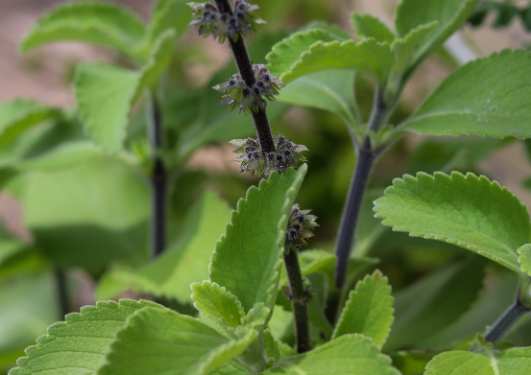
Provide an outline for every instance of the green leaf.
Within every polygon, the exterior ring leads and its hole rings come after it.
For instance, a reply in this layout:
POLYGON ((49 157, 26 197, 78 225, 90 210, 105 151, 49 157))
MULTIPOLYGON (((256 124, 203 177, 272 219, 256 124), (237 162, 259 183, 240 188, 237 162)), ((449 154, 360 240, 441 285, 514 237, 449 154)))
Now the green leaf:
POLYGON ((347 334, 356 333, 362 334, 373 339, 375 345, 381 348, 389 335, 394 318, 393 300, 391 287, 386 277, 378 271, 366 277, 356 284, 356 288, 351 292, 335 328, 333 335, 334 338, 347 334))
POLYGON ((231 293, 224 288, 217 284, 209 281, 205 281, 192 284, 192 298, 194 305, 201 315, 206 318, 222 324, 226 326, 235 327, 241 325, 245 314, 242 306, 238 299, 231 293))
POLYGON ((530 245, 529 243, 524 245, 517 249, 518 259, 519 264, 521 269, 521 271, 525 273, 531 277, 531 243, 530 245))
POLYGON ((391 360, 386 356, 380 353, 371 340, 361 335, 344 335, 324 345, 318 347, 308 353, 289 358, 264 373, 265 375, 282 374, 297 375, 301 374, 314 375, 328 374, 343 375, 399 375, 399 372, 391 366, 391 360))
POLYGON ((425 39, 424 43, 418 46, 415 56, 414 61, 418 62, 431 51, 441 45, 447 38, 461 27, 474 10, 477 0, 402 0, 397 8, 396 23, 396 28, 399 35, 403 37, 418 27, 436 21, 438 22, 437 28, 431 31, 430 37, 425 39))
POLYGON ((366 39, 358 42, 348 41, 317 42, 311 45, 287 71, 283 72, 280 78, 286 84, 300 77, 313 73, 330 70, 343 69, 356 70, 371 73, 381 81, 385 81, 393 61, 393 57, 389 46, 372 39, 366 39))
POLYGON ((106 363, 96 374, 101 375, 111 375, 170 374, 205 375, 229 362, 246 350, 249 345, 253 343, 257 336, 256 331, 248 331, 243 337, 233 340, 226 338, 213 329, 198 320, 188 316, 178 314, 172 311, 152 308, 145 308, 135 314, 129 319, 125 328, 119 332, 106 359, 106 363))
POLYGON ((432 338, 435 334, 439 333, 466 313, 476 300, 481 290, 484 276, 483 269, 477 262, 465 261, 444 268, 419 280, 414 284, 396 294, 395 299, 395 312, 396 320, 389 339, 386 345, 386 350, 394 350, 402 348, 421 347, 418 343, 432 338), (452 301, 452 303, 441 303, 441 301, 452 301))
POLYGON ((75 83, 75 91, 79 113, 88 134, 95 142, 110 151, 116 152, 120 150, 125 139, 129 113, 137 92, 139 78, 139 74, 109 65, 99 64, 81 64, 76 68, 75 83))
POLYGON ((130 264, 137 264, 145 261, 147 254, 147 221, 149 213, 149 191, 144 178, 120 159, 101 154, 99 156, 68 168, 32 171, 21 175, 13 180, 13 187, 18 187, 12 193, 24 207, 25 222, 33 233, 36 246, 53 261, 62 266, 82 267, 90 272, 101 272, 110 262, 120 260, 130 264))
POLYGON ((330 71, 314 73, 299 78, 282 88, 276 99, 282 102, 290 104, 325 110, 333 113, 337 115, 344 121, 347 126, 352 127, 360 123, 355 106, 354 86, 355 72, 344 70, 330 70, 330 71))
POLYGON ((118 303, 114 302, 101 302, 94 306, 83 307, 80 312, 67 315, 64 322, 57 323, 49 327, 47 334, 37 339, 37 344, 28 348, 25 357, 20 358, 17 362, 17 367, 10 371, 9 375, 28 375, 37 373, 46 374, 95 374, 97 369, 104 363, 105 357, 116 335, 124 326, 128 317, 136 311, 149 306, 156 306, 155 304, 145 301, 122 300, 118 303))
POLYGON ((342 40, 346 38, 341 38, 335 33, 327 29, 319 26, 297 32, 274 45, 266 57, 270 71, 275 75, 279 76, 293 69, 294 66, 302 55, 313 45, 318 42, 328 42, 342 40))
POLYGON ((0 147, 4 147, 9 144, 13 143, 19 136, 27 130, 35 126, 45 122, 59 119, 62 117, 62 113, 59 109, 45 106, 29 100, 21 99, 17 99, 9 102, 0 103, 0 147))
POLYGON ((355 30, 359 38, 372 38, 381 43, 386 43, 390 44, 394 41, 396 37, 394 33, 390 30, 388 26, 384 24, 381 20, 371 15, 365 14, 360 14, 354 13, 352 17, 352 23, 355 30))
POLYGON ((184 225, 181 240, 148 265, 136 270, 123 267, 116 267, 101 280, 96 293, 98 299, 104 299, 111 298, 124 291, 131 290, 142 293, 149 293, 159 297, 174 298, 182 302, 190 302, 190 284, 204 280, 208 277, 208 263, 218 240, 223 235, 225 228, 229 221, 231 212, 227 204, 213 193, 207 192, 191 210, 184 225))
POLYGON ((220 285, 225 287, 241 301, 246 312, 258 303, 262 303, 267 307, 272 307, 275 300, 279 278, 279 269, 281 264, 288 216, 308 167, 304 165, 297 170, 291 169, 283 173, 273 173, 267 180, 263 180, 258 187, 251 187, 247 192, 245 198, 240 200, 223 237, 216 248, 211 261, 210 270, 210 279, 220 285))
POLYGON ((396 39, 396 40, 391 46, 395 59, 393 67, 393 72, 396 78, 400 80, 403 73, 415 63, 416 53, 431 35, 431 33, 439 26, 437 21, 421 25, 412 30, 404 36, 396 39))
POLYGON ((520 138, 531 138, 531 111, 526 100, 531 94, 531 86, 527 84, 528 78, 531 73, 531 53, 526 51, 506 51, 483 59, 477 60, 462 67, 449 77, 402 126, 405 130, 436 135, 447 135, 451 136, 468 135, 487 136, 497 138, 515 137, 520 138))
POLYGON ((449 175, 442 173, 431 175, 420 173, 415 177, 408 175, 394 181, 392 186, 385 190, 384 196, 376 201, 374 208, 377 217, 383 219, 383 224, 392 227, 393 231, 406 232, 411 236, 438 240, 462 247, 498 263, 514 271, 519 272, 516 249, 529 241, 530 225, 527 209, 516 197, 496 183, 483 176, 478 176, 470 173, 463 175, 457 171, 449 175))
POLYGON ((22 51, 25 52, 48 43, 73 41, 74 42, 86 42, 116 49, 130 56, 135 57, 137 49, 144 35, 145 28, 141 19, 126 9, 106 2, 85 1, 60 5, 39 20, 29 34, 23 40, 21 46, 22 51))
POLYGON ((482 353, 465 351, 453 351, 440 354, 433 358, 426 368, 425 375, 446 375, 451 373, 453 375, 467 375, 471 374, 478 375, 528 375, 531 364, 531 348, 514 348, 501 352, 496 352, 488 350, 482 353))

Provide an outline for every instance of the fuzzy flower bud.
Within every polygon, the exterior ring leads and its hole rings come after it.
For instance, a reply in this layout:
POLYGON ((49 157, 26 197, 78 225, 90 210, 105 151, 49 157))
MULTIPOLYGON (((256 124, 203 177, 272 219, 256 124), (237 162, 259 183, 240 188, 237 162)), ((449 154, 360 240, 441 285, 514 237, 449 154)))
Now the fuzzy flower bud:
POLYGON ((224 103, 234 108, 239 108, 240 111, 250 110, 255 111, 266 108, 266 100, 273 100, 280 90, 281 82, 275 76, 271 75, 265 65, 261 64, 254 64, 253 69, 255 78, 255 82, 251 88, 247 85, 239 73, 235 74, 226 82, 213 87, 222 94, 222 99, 224 103))
POLYGON ((295 166, 304 161, 303 153, 307 151, 306 147, 302 145, 298 145, 282 136, 278 136, 273 138, 276 151, 268 153, 263 152, 256 138, 238 139, 230 142, 236 146, 236 151, 240 165, 240 169, 242 173, 249 173, 253 175, 259 175, 268 174, 274 171, 282 171, 292 166, 295 166))
POLYGON ((311 214, 311 210, 301 210, 298 205, 294 205, 288 222, 288 226, 286 234, 286 240, 287 244, 295 248, 300 248, 307 244, 307 241, 314 236, 313 230, 318 227, 317 220, 317 216, 311 214))

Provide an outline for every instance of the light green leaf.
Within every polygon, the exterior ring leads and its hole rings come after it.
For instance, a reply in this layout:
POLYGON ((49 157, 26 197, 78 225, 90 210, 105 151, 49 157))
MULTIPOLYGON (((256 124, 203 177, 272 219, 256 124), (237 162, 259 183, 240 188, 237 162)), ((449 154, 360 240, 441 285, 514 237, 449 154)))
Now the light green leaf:
POLYGON ((242 306, 239 300, 231 293, 224 288, 217 284, 209 281, 202 281, 204 282, 195 283, 191 285, 192 293, 192 299, 195 306, 202 316, 213 321, 227 326, 234 327, 241 325, 245 314, 242 306))
POLYGON ((415 63, 416 53, 431 35, 431 33, 438 27, 438 21, 433 22, 421 25, 415 28, 403 37, 397 38, 391 46, 395 59, 393 68, 393 72, 397 79, 401 79, 401 75, 415 63))
POLYGON ((75 83, 75 91, 79 113, 88 134, 95 142, 110 151, 116 152, 120 150, 125 139, 129 113, 138 89, 139 74, 109 65, 99 64, 81 64, 76 68, 75 83))
POLYGON ((336 375, 399 375, 399 372, 391 366, 391 360, 386 356, 380 353, 371 340, 361 335, 344 335, 324 345, 318 347, 308 353, 288 358, 263 374, 268 375, 278 374, 299 375, 303 374, 310 375, 335 374, 336 375))
POLYGON ((530 226, 528 210, 516 197, 496 183, 483 176, 478 176, 470 173, 463 175, 457 171, 449 175, 442 173, 431 175, 420 173, 415 177, 408 175, 394 181, 392 186, 385 190, 384 196, 376 201, 374 208, 377 217, 383 219, 383 224, 392 227, 394 231, 407 232, 410 236, 438 240, 462 247, 494 261, 516 272, 520 270, 517 259, 516 249, 529 241, 530 226))
POLYGON ((67 315, 64 322, 57 323, 49 327, 47 334, 39 338, 36 345, 29 347, 26 351, 26 356, 19 359, 16 367, 9 372, 10 375, 29 375, 37 373, 45 375, 60 374, 96 374, 96 370, 104 363, 105 356, 117 334, 124 326, 128 317, 137 311, 148 306, 156 306, 155 304, 145 301, 138 301, 123 300, 118 303, 114 302, 101 302, 94 306, 83 307, 80 312, 67 315))
POLYGON ((521 271, 525 273, 531 277, 531 243, 530 245, 529 243, 524 245, 517 249, 518 259, 518 261, 520 265, 521 271))
POLYGON ((284 72, 280 78, 286 84, 302 76, 322 71, 340 69, 348 69, 371 73, 377 77, 380 81, 385 81, 390 69, 393 59, 390 47, 373 39, 366 39, 358 42, 348 41, 316 42, 300 56, 298 60, 290 67, 290 70, 284 72))
POLYGON ((195 318, 178 314, 172 311, 152 308, 145 308, 135 314, 129 319, 125 328, 119 332, 106 359, 106 363, 96 374, 101 375, 113 375, 168 374, 205 375, 229 362, 243 352, 255 340, 257 335, 255 331, 249 331, 241 338, 234 340, 229 339, 221 335, 216 331, 195 318))
POLYGON ((478 375, 527 375, 531 366, 531 348, 515 348, 500 352, 494 352, 487 349, 484 353, 465 351, 453 351, 440 354, 433 358, 426 368, 425 375, 467 375, 471 374, 478 375))
POLYGON ((467 261, 451 265, 425 277, 403 290, 397 293, 395 297, 395 313, 396 319, 389 339, 385 347, 387 351, 405 348, 415 348, 424 347, 418 344, 425 340, 429 340, 455 322, 468 311, 477 299, 482 287, 484 275, 483 269, 477 262, 467 261), (453 301, 442 305, 441 301, 453 301))
POLYGON ((17 137, 27 130, 35 126, 45 122, 61 118, 62 113, 59 109, 45 106, 29 100, 21 99, 17 99, 9 102, 0 103, 0 147, 3 147, 15 141, 17 137))
POLYGON ((267 307, 272 307, 276 295, 288 216, 308 167, 304 165, 297 170, 290 169, 283 173, 274 173, 267 179, 262 181, 258 187, 250 187, 244 199, 240 200, 223 237, 216 248, 211 261, 210 270, 210 279, 226 288, 231 292, 241 301, 246 312, 258 303, 262 303, 267 307))
POLYGON ((487 136, 497 138, 515 137, 520 138, 531 138, 531 111, 527 99, 531 94, 531 87, 528 83, 531 72, 531 52, 522 51, 506 51, 483 59, 477 60, 462 67, 444 81, 416 112, 402 126, 405 130, 436 135, 448 135, 452 136, 467 135, 487 136))
POLYGON ((347 334, 355 333, 362 334, 373 339, 375 345, 381 348, 389 335, 394 318, 393 300, 391 287, 387 278, 377 271, 370 275, 366 276, 364 279, 357 283, 356 288, 351 292, 335 328, 333 335, 334 338, 347 334))
POLYGON ((187 4, 187 0, 158 0, 155 6, 150 20, 147 26, 144 43, 144 50, 149 51, 161 36, 163 34, 169 30, 173 30, 175 32, 175 36, 179 36, 186 30, 191 18, 191 9, 187 4))
POLYGON ((365 14, 360 14, 354 13, 352 17, 352 23, 355 30, 359 38, 372 38, 378 41, 378 42, 391 44, 396 38, 395 34, 390 30, 388 26, 384 24, 381 20, 371 15, 365 14))
POLYGON ((429 38, 426 38, 423 44, 418 46, 415 56, 414 61, 418 62, 420 60, 433 49, 441 45, 447 38, 461 27, 474 10, 477 0, 402 0, 398 6, 396 18, 396 28, 400 36, 404 37, 413 30, 420 26, 436 21, 438 22, 437 28, 431 31, 429 38))
POLYGON ((177 299, 182 302, 190 302, 190 284, 204 280, 208 277, 208 263, 218 240, 223 235, 225 228, 229 221, 231 212, 227 204, 213 193, 207 192, 197 204, 192 208, 184 226, 182 240, 171 247, 153 262, 136 270, 123 267, 116 267, 100 281, 96 294, 99 299, 111 298, 128 289, 143 293, 149 293, 157 296, 177 299))
POLYGON ((279 76, 291 70, 303 53, 307 51, 311 46, 317 42, 328 42, 342 40, 346 38, 341 38, 335 33, 320 26, 316 26, 308 29, 297 32, 275 44, 266 57, 270 71, 275 75, 279 76))
POLYGON ((93 43, 116 49, 135 58, 136 50, 144 36, 145 28, 141 19, 126 9, 106 2, 84 1, 74 3, 62 4, 40 19, 31 31, 22 41, 21 49, 25 52, 48 43, 69 41, 93 43))
POLYGON ((280 94, 276 97, 279 101, 290 104, 325 110, 333 113, 337 115, 344 121, 347 126, 352 127, 360 123, 355 106, 354 85, 355 72, 346 70, 329 70, 331 71, 321 72, 306 75, 297 79, 281 89, 280 94))

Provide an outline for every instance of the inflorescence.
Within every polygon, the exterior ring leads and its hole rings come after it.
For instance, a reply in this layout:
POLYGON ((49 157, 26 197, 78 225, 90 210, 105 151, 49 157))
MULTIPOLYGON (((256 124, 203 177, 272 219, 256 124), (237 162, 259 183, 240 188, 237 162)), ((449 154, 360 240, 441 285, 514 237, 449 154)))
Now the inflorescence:
POLYGON ((226 82, 213 87, 222 94, 222 99, 224 103, 234 108, 239 107, 240 111, 250 110, 255 112, 266 107, 266 103, 265 99, 273 100, 280 90, 281 82, 275 76, 271 75, 265 65, 256 63, 253 67, 255 82, 250 88, 239 73, 235 74, 226 82))
POLYGON ((232 40, 236 40, 240 36, 254 29, 254 25, 264 23, 264 21, 255 17, 253 14, 260 8, 256 5, 248 3, 247 0, 236 0, 234 4, 234 11, 232 15, 220 12, 212 0, 204 3, 189 3, 193 13, 193 18, 192 25, 198 27, 199 34, 203 36, 212 35, 221 42, 224 42, 227 37, 232 40))
POLYGON ((269 174, 273 171, 282 171, 292 166, 295 166, 304 160, 303 153, 307 151, 307 147, 295 143, 282 136, 274 137, 275 151, 268 153, 263 153, 256 138, 238 139, 230 142, 237 147, 236 150, 240 164, 241 173, 249 173, 255 175, 269 174))
POLYGON ((290 247, 297 249, 301 248, 306 245, 308 240, 314 236, 314 229, 318 227, 317 220, 317 216, 313 215, 310 210, 301 210, 297 204, 293 206, 291 214, 289 218, 286 235, 287 251, 290 247))

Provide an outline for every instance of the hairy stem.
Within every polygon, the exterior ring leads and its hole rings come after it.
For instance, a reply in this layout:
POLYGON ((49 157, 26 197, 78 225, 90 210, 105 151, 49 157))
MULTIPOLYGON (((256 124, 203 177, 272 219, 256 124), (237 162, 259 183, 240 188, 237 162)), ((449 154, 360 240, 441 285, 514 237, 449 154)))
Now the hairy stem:
POLYGON ((153 157, 151 174, 152 196, 151 236, 153 256, 158 256, 164 251, 166 244, 166 216, 167 184, 168 178, 165 164, 161 154, 163 149, 163 139, 162 116, 160 105, 155 94, 153 92, 150 99, 150 107, 148 111, 148 128, 153 157))
POLYGON ((378 153, 373 147, 371 137, 371 133, 378 131, 386 119, 387 113, 387 107, 385 104, 382 90, 378 88, 375 95, 371 116, 369 121, 368 130, 362 143, 358 148, 357 153, 357 162, 347 199, 343 212, 337 237, 336 250, 336 284, 340 292, 345 283, 348 269, 348 263, 355 239, 355 233, 357 228, 363 199, 371 170, 378 153))
POLYGON ((59 318, 60 321, 64 320, 64 316, 70 312, 70 307, 68 291, 66 272, 60 268, 56 268, 54 271, 55 282, 56 286, 56 292, 58 308, 59 318))
POLYGON ((308 311, 308 299, 309 297, 304 285, 297 252, 294 248, 290 248, 287 244, 284 256, 284 261, 287 273, 292 304, 294 314, 296 343, 297 353, 303 353, 309 351, 311 348, 308 311))
POLYGON ((485 340, 489 342, 495 342, 502 338, 518 319, 522 317, 526 313, 530 312, 530 309, 523 305, 517 297, 515 302, 502 314, 494 324, 490 327, 485 335, 485 340))
MULTIPOLYGON (((238 35, 234 40, 229 38, 231 48, 242 78, 248 87, 252 87, 256 82, 251 61, 244 42, 242 35, 238 35)), ((268 118, 265 109, 257 109, 256 111, 252 111, 253 118, 258 138, 261 148, 264 153, 267 153, 275 151, 274 143, 268 118)), ((232 16, 233 12, 228 0, 216 0, 217 6, 220 12, 228 14, 232 16)))

